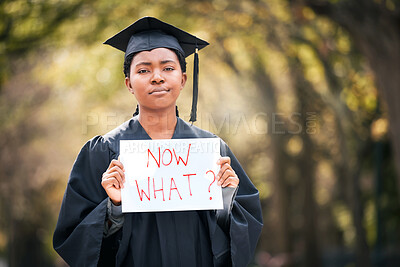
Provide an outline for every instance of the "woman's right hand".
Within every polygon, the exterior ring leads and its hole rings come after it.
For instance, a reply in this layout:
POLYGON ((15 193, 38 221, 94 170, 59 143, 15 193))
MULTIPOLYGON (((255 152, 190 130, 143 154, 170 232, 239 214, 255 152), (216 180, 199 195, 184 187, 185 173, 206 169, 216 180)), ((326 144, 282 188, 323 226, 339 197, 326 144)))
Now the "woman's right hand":
POLYGON ((119 161, 119 157, 118 160, 113 159, 110 164, 107 170, 103 173, 102 178, 101 185, 102 185, 113 204, 119 206, 121 203, 121 188, 125 187, 124 186, 123 184, 125 181, 125 176, 123 164, 119 161))

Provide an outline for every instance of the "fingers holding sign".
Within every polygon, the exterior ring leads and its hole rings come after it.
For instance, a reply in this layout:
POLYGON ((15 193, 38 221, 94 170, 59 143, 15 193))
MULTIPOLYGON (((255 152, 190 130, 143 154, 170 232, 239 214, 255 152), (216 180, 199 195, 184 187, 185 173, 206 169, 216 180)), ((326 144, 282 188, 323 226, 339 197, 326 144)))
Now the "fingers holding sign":
POLYGON ((232 168, 230 164, 231 162, 230 157, 221 157, 217 162, 217 164, 221 166, 220 170, 217 176, 218 184, 219 185, 223 187, 231 187, 235 188, 237 187, 239 183, 239 179, 235 172, 232 168))
POLYGON ((121 190, 124 186, 125 178, 124 168, 121 162, 118 160, 113 159, 110 164, 108 168, 103 174, 101 183, 107 194, 115 206, 116 205, 120 205, 121 201, 121 190))

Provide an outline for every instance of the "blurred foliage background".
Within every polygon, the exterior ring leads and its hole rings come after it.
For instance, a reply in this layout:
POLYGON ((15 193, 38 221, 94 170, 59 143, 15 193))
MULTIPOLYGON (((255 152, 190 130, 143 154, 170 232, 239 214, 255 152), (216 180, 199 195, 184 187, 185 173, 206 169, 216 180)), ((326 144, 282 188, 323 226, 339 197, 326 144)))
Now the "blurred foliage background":
MULTIPOLYGON (((264 227, 253 262, 253 266, 400 266, 400 140, 397 136, 400 132, 400 30, 400 0, 243 0, 239 1, 217 0, 149 0, 143 1, 89 0, 2 0, 0 7, 0 266, 65 266, 52 247, 52 236, 71 166, 82 145, 95 135, 104 134, 130 118, 137 103, 124 86, 123 53, 101 44, 107 38, 143 16, 155 16, 209 41, 211 45, 200 52, 200 85, 199 120, 196 125, 219 135, 230 145, 260 192, 264 218, 264 227)), ((178 100, 181 117, 188 121, 191 101, 190 80, 178 100)), ((188 59, 188 74, 191 79, 192 58, 188 59)))

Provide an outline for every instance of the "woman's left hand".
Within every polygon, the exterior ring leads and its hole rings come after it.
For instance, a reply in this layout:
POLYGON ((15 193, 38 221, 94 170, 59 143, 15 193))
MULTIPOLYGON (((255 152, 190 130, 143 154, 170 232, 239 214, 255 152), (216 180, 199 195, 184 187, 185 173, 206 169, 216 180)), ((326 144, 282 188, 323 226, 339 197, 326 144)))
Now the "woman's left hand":
POLYGON ((217 162, 217 164, 221 166, 220 170, 217 176, 218 185, 224 187, 231 187, 235 188, 237 187, 239 183, 239 179, 235 172, 230 165, 231 161, 230 157, 221 157, 217 162))

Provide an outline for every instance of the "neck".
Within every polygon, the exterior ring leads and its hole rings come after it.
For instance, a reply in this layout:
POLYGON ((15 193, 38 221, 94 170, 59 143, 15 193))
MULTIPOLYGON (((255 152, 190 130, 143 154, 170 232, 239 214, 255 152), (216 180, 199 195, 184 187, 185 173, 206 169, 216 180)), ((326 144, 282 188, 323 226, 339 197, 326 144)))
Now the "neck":
POLYGON ((175 106, 162 111, 158 110, 156 111, 152 110, 148 110, 140 107, 140 111, 138 116, 138 120, 149 136, 153 139, 171 139, 175 130, 176 125, 177 121, 175 106))

